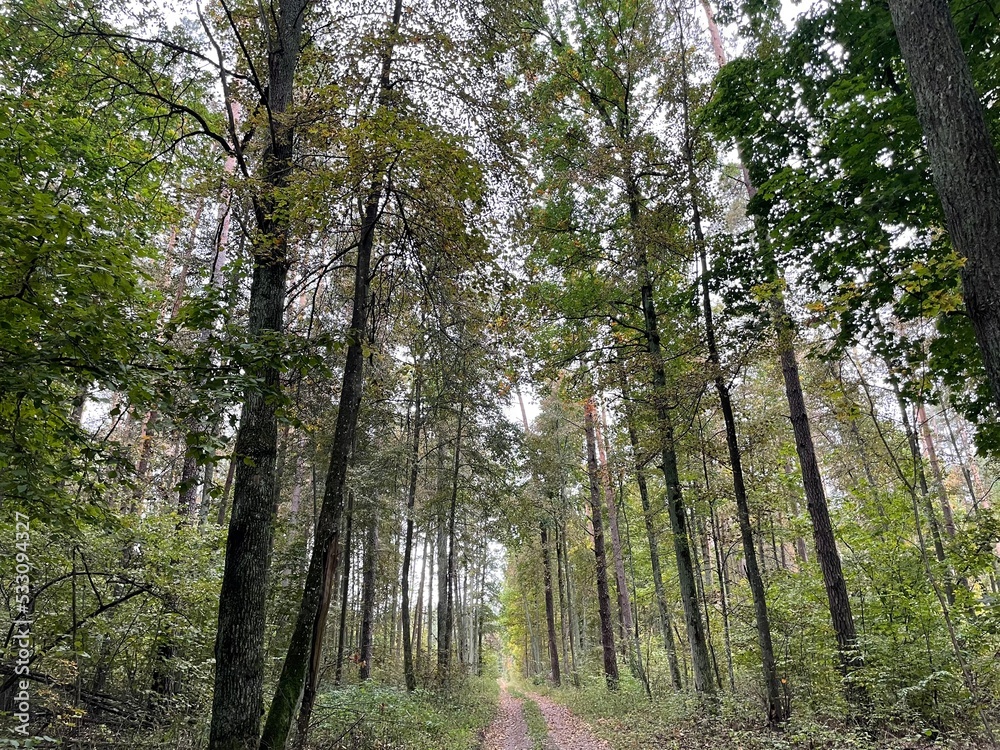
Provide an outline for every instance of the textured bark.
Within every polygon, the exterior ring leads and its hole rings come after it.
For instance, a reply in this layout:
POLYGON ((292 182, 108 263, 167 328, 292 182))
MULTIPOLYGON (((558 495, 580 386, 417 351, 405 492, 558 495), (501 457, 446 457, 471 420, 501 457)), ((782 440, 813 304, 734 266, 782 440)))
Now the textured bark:
POLYGON ((362 569, 362 597, 361 634, 359 646, 359 681, 370 679, 373 655, 375 598, 376 568, 378 536, 377 508, 373 508, 366 535, 362 569))
POLYGON ((442 680, 447 679, 450 667, 454 625, 454 592, 456 551, 455 546, 455 534, 456 516, 461 460, 461 445, 465 405, 464 401, 460 403, 456 434, 451 493, 447 522, 447 553, 445 577, 444 615, 441 620, 443 631, 439 636, 438 660, 437 664, 439 676, 442 680))
MULTIPOLYGON (((688 155, 689 182, 692 204, 692 217, 701 270, 702 312, 704 317, 709 364, 712 370, 713 380, 723 416, 739 525, 748 581, 753 601, 758 643, 760 649, 769 727, 775 728, 789 718, 789 707, 783 702, 781 686, 776 666, 764 585, 755 549, 747 495, 742 465, 742 457, 729 387, 723 376, 716 338, 708 275, 707 255, 699 208, 695 196, 695 174, 690 149, 688 155)), ((728 633, 726 632, 727 654, 731 682, 732 672, 728 633)))
MULTIPOLYGON (((841 671, 846 676, 863 665, 863 658, 858 648, 856 631, 849 597, 827 504, 805 404, 793 342, 795 336, 782 299, 773 303, 777 310, 777 323, 780 357, 784 382, 809 515, 811 519, 817 558, 823 575, 831 619, 837 642, 841 671)), ((849 681, 845 692, 854 703, 865 699, 864 691, 849 681)))
POLYGON ((550 660, 551 678, 553 684, 557 687, 561 685, 561 678, 557 636, 556 631, 552 580, 551 559, 547 524, 543 520, 540 530, 540 539, 542 552, 544 593, 548 636, 548 647, 550 660))
POLYGON ((672 685, 677 691, 682 689, 681 677, 673 634, 673 630, 661 570, 658 541, 654 524, 654 514, 651 506, 646 478, 640 461, 638 435, 634 422, 629 385, 623 367, 619 373, 620 384, 624 400, 624 412, 635 466, 636 480, 639 490, 649 550, 651 568, 664 647, 667 653, 672 685))
POLYGON ((608 688, 614 690, 618 688, 619 674, 614 639, 614 625, 612 615, 607 573, 607 562, 604 538, 601 504, 600 473, 598 465, 595 432, 595 407, 593 399, 589 397, 585 404, 585 429, 587 449, 587 460, 592 518, 594 546, 596 562, 596 580, 604 670, 605 677, 608 688))
POLYGON ((604 429, 597 428, 597 439, 601 477, 604 490, 615 577, 623 647, 631 672, 646 685, 642 664, 640 645, 636 635, 628 584, 626 575, 615 493, 612 485, 606 445, 606 420, 602 407, 601 420, 604 429))
POLYGON ((942 203, 948 231, 956 251, 967 260, 961 272, 965 302, 981 352, 996 404, 1000 404, 1000 230, 1000 165, 984 116, 983 109, 946 0, 889 0, 889 6, 925 138, 934 183, 942 203))
MULTIPOLYGON (((674 441, 673 429, 667 404, 666 377, 662 357, 657 316, 645 250, 640 248, 638 252, 637 270, 641 287, 641 298, 648 351, 650 355, 658 433, 661 443, 661 465, 667 490, 666 502, 671 523, 680 590, 692 660, 692 675, 696 693, 714 693, 714 685, 711 675, 712 670, 697 591, 687 528, 685 511, 674 441)), ((633 224, 638 224, 638 194, 635 186, 630 186, 630 208, 633 224)))
MULTIPOLYGON (((260 750, 282 750, 308 681, 310 700, 315 696, 327 616, 338 562, 338 538, 348 464, 354 441, 364 382, 364 353, 370 306, 371 258, 384 188, 384 159, 376 156, 374 172, 376 176, 367 192, 357 251, 352 314, 338 411, 322 505, 316 526, 313 550, 297 619, 260 742, 260 750)), ((402 11, 402 0, 396 0, 387 43, 382 53, 379 89, 379 108, 387 107, 391 87, 390 74, 393 49, 402 11)), ((311 701, 305 708, 307 715, 311 710, 311 701)))
MULTIPOLYGON (((414 525, 413 517, 419 468, 419 454, 421 427, 421 376, 418 365, 415 373, 412 399, 414 410, 407 498, 407 512, 401 576, 401 592, 403 659, 405 684, 408 691, 413 691, 416 687, 416 679, 412 649, 411 630, 409 583, 412 553, 414 525)), ((419 608, 417 615, 419 623, 419 608)), ((423 579, 421 575, 421 587, 423 579)))
MULTIPOLYGON (((237 462, 215 645, 215 674, 209 750, 248 750, 256 746, 263 709, 264 634, 267 578, 273 531, 272 515, 277 489, 274 476, 277 442, 276 400, 268 392, 278 391, 280 379, 277 362, 251 367, 251 375, 265 387, 246 392, 233 458, 237 462)), ((266 188, 254 203, 257 232, 253 246, 254 264, 250 295, 248 331, 250 340, 260 340, 282 329, 288 263, 289 217, 277 193, 289 183, 294 164, 294 133, 291 123, 283 116, 292 100, 295 72, 299 58, 305 10, 309 0, 280 0, 273 16, 276 25, 274 44, 268 54, 268 111, 270 115, 270 137, 264 152, 261 179, 266 188)))

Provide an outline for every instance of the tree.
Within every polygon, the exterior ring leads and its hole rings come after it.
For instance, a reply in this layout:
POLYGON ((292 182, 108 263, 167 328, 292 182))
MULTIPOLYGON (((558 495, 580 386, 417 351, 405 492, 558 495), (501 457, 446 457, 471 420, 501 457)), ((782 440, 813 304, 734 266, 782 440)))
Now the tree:
POLYGON ((996 297, 1000 282, 1000 263, 996 251, 1000 237, 995 217, 1000 213, 1000 163, 958 34, 946 0, 890 0, 889 6, 926 141, 933 179, 942 203, 949 233, 956 250, 965 261, 962 271, 965 304, 976 335, 996 403, 1000 405, 1000 314, 996 297))

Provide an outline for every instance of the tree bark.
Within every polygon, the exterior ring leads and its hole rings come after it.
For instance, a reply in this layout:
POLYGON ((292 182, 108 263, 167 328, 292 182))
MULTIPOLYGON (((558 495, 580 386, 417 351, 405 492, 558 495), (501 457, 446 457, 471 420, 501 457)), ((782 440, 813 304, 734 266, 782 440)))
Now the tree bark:
POLYGON ((996 403, 1000 405, 1000 217, 1000 165, 966 58, 946 0, 889 0, 888 4, 907 71, 927 149, 933 180, 942 203, 948 231, 956 251, 967 260, 961 272, 965 301, 996 403))
POLYGON ((643 670, 640 646, 636 636, 628 585, 626 575, 621 537, 618 521, 617 505, 608 462, 606 443, 606 420, 602 407, 601 414, 601 424, 596 427, 600 469, 608 518, 608 528, 610 533, 623 645, 630 669, 635 677, 646 685, 645 675, 643 670))
POLYGON ((667 653, 673 687, 677 690, 682 690, 681 677, 673 634, 660 563, 658 542, 645 474, 641 464, 638 436, 634 421, 630 391, 624 369, 620 367, 619 376, 624 402, 624 411, 635 468, 636 480, 639 490, 649 550, 651 567, 664 647, 667 653))
MULTIPOLYGON (((753 600, 758 643, 760 649, 769 727, 775 728, 789 718, 789 708, 782 700, 782 692, 776 666, 764 585, 759 567, 754 541, 742 464, 742 457, 729 387, 723 376, 716 338, 708 275, 707 255, 699 208, 695 196, 696 183, 690 143, 687 152, 693 223, 701 270, 702 312, 704 317, 709 364, 712 370, 713 379, 723 416, 739 524, 748 580, 753 600)), ((725 628, 728 632, 728 616, 725 628)))
MULTIPOLYGON (((421 376, 418 362, 414 374, 413 399, 414 410, 410 460, 410 467, 406 511, 407 512, 401 578, 401 595, 403 655, 405 684, 408 691, 413 691, 416 687, 416 678, 412 651, 409 582, 411 562, 414 522, 413 516, 417 486, 421 424, 421 376)), ((421 587, 423 579, 421 575, 421 587)), ((419 611, 417 617, 419 622, 419 611)))
MULTIPOLYGON (((338 640, 335 667, 334 684, 340 685, 342 681, 344 657, 347 645, 347 616, 349 601, 351 567, 351 557, 353 553, 353 523, 355 512, 353 491, 349 491, 347 505, 345 513, 345 531, 343 545, 343 563, 341 575, 341 588, 338 630, 338 640)), ((299 737, 304 736, 300 728, 299 737)), ((300 710, 300 723, 303 714, 300 710)))
MULTIPOLYGON (((368 189, 357 250, 352 314, 338 411, 323 499, 315 532, 314 547, 296 623, 260 741, 260 750, 283 750, 294 716, 300 705, 308 681, 310 701, 303 707, 306 714, 310 713, 319 675, 319 666, 330 600, 338 562, 338 540, 348 463, 353 446, 363 389, 364 352, 369 318, 371 259, 384 185, 384 157, 378 155, 375 159, 375 178, 368 189)), ((391 61, 402 12, 402 0, 396 0, 386 43, 381 56, 378 107, 382 111, 388 106, 391 89, 391 61)))
POLYGON ((557 637, 556 632, 552 581, 551 558, 549 547, 548 524, 543 520, 540 527, 540 537, 543 565, 543 577, 549 652, 551 673, 551 680, 556 687, 561 686, 561 679, 557 637))
MULTIPOLYGON (((648 351, 650 355, 658 431, 661 444, 662 469, 667 490, 666 502, 671 523, 682 603, 685 615, 685 623, 692 656, 692 675, 696 693, 714 693, 714 685, 711 674, 712 670, 695 580, 686 521, 686 516, 676 455, 672 423, 666 401, 666 376, 662 358, 657 316, 653 295, 652 283, 645 250, 640 247, 637 254, 637 271, 641 287, 641 298, 648 351)), ((637 226, 639 209, 637 188, 630 184, 629 189, 630 210, 633 226, 637 226)))
POLYGON ((595 406, 593 398, 588 398, 585 404, 585 429, 587 449, 587 462, 590 490, 590 498, 594 536, 594 547, 596 562, 596 576, 604 670, 606 682, 609 689, 617 690, 619 681, 619 674, 614 639, 614 625, 612 615, 607 573, 607 563, 603 527, 601 504, 600 476, 597 458, 595 431, 595 406))
POLYGON ((359 681, 370 679, 373 653, 375 596, 376 570, 378 535, 378 511, 377 504, 372 510, 366 537, 362 569, 362 606, 361 635, 359 647, 360 662, 359 667, 359 681))
MULTIPOLYGON (((274 476, 277 442, 276 392, 281 385, 278 363, 268 362, 252 366, 250 374, 265 387, 245 392, 233 461, 237 462, 215 645, 215 673, 209 750, 249 750, 257 745, 263 704, 264 641, 267 579, 273 532, 272 514, 277 489, 274 476)), ((284 115, 293 98, 295 73, 299 58, 305 13, 309 0, 280 0, 272 17, 276 25, 275 43, 268 53, 267 109, 270 116, 270 137, 264 152, 261 179, 265 189, 253 204, 258 232, 253 248, 254 264, 250 294, 248 332, 251 341, 264 339, 282 330, 288 263, 290 216, 279 193, 289 184, 294 165, 294 128, 284 115)), ((272 20, 260 18, 268 27, 272 20)))
POLYGON ((461 445, 465 402, 461 400, 458 416, 453 468, 452 484, 447 523, 447 559, 446 563, 444 600, 445 606, 444 616, 441 620, 444 633, 439 634, 438 665, 439 678, 443 681, 447 680, 451 662, 451 655, 454 614, 454 599, 453 590, 455 578, 455 535, 456 513, 460 473, 461 445))

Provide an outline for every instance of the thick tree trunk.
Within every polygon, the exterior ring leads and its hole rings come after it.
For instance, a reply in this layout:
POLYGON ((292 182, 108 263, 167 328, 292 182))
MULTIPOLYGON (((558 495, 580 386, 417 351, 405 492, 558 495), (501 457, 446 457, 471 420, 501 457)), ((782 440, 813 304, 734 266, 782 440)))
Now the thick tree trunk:
MULTIPOLYGON (((257 745, 263 701, 264 641, 267 580, 273 533, 272 513, 277 489, 274 476, 277 442, 276 392, 281 387, 278 362, 252 366, 250 374, 264 386, 247 390, 244 401, 233 459, 237 464, 215 643, 215 673, 209 750, 249 750, 257 745)), ((282 330, 288 263, 289 217, 279 192, 289 184, 294 164, 294 135, 292 125, 284 115, 293 97, 295 71, 299 59, 305 11, 309 0, 279 0, 274 17, 275 44, 268 52, 268 105, 270 138, 264 152, 261 180, 266 189, 254 204, 258 232, 254 245, 254 268, 250 293, 248 332, 250 341, 264 339, 282 330)), ((260 19, 270 26, 271 19, 260 19)))
POLYGON ((595 557, 596 561, 596 579, 605 680, 609 689, 614 690, 618 688, 619 674, 614 639, 614 624, 612 615, 607 573, 607 563, 603 527, 601 504, 600 473, 598 465, 595 433, 596 411, 593 399, 589 397, 585 404, 585 429, 587 449, 587 463, 589 480, 595 557))
MULTIPOLYGON (((416 687, 416 678, 412 650, 410 608, 409 584, 414 524, 413 517, 418 478, 419 450, 421 427, 421 376, 418 363, 415 371, 412 402, 414 407, 413 425, 410 458, 409 484, 407 493, 406 522, 401 579, 401 594, 403 657, 404 675, 407 691, 413 691, 416 687)), ((421 588, 423 583, 423 578, 421 574, 421 588)), ((419 623, 419 608, 417 618, 419 623)))
POLYGON ((933 180, 942 203, 949 235, 957 252, 967 260, 961 272, 965 301, 996 402, 1000 404, 1000 222, 1000 165, 966 58, 946 0, 889 0, 888 4, 907 69, 927 147, 933 180))
MULTIPOLYGON (((365 341, 368 327, 371 265, 371 258, 384 188, 384 159, 378 156, 375 160, 375 178, 369 188, 365 203, 356 259, 353 306, 339 405, 322 505, 316 526, 314 546, 296 623, 260 741, 260 750, 283 750, 295 715, 308 681, 310 702, 303 707, 306 714, 310 713, 319 675, 319 666, 330 600, 338 562, 338 538, 348 464, 353 445, 362 396, 365 341)), ((381 61, 378 107, 382 111, 388 106, 391 86, 390 75, 393 50, 402 12, 402 0, 395 0, 393 15, 381 61)))

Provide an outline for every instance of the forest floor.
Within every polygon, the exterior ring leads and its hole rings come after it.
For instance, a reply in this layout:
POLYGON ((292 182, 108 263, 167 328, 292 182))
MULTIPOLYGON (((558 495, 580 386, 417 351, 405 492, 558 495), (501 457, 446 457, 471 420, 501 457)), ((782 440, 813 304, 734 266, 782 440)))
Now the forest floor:
POLYGON ((500 701, 497 713, 485 734, 482 750, 610 750, 610 746, 595 736, 586 723, 575 716, 564 706, 546 697, 514 690, 505 682, 500 681, 500 701))

